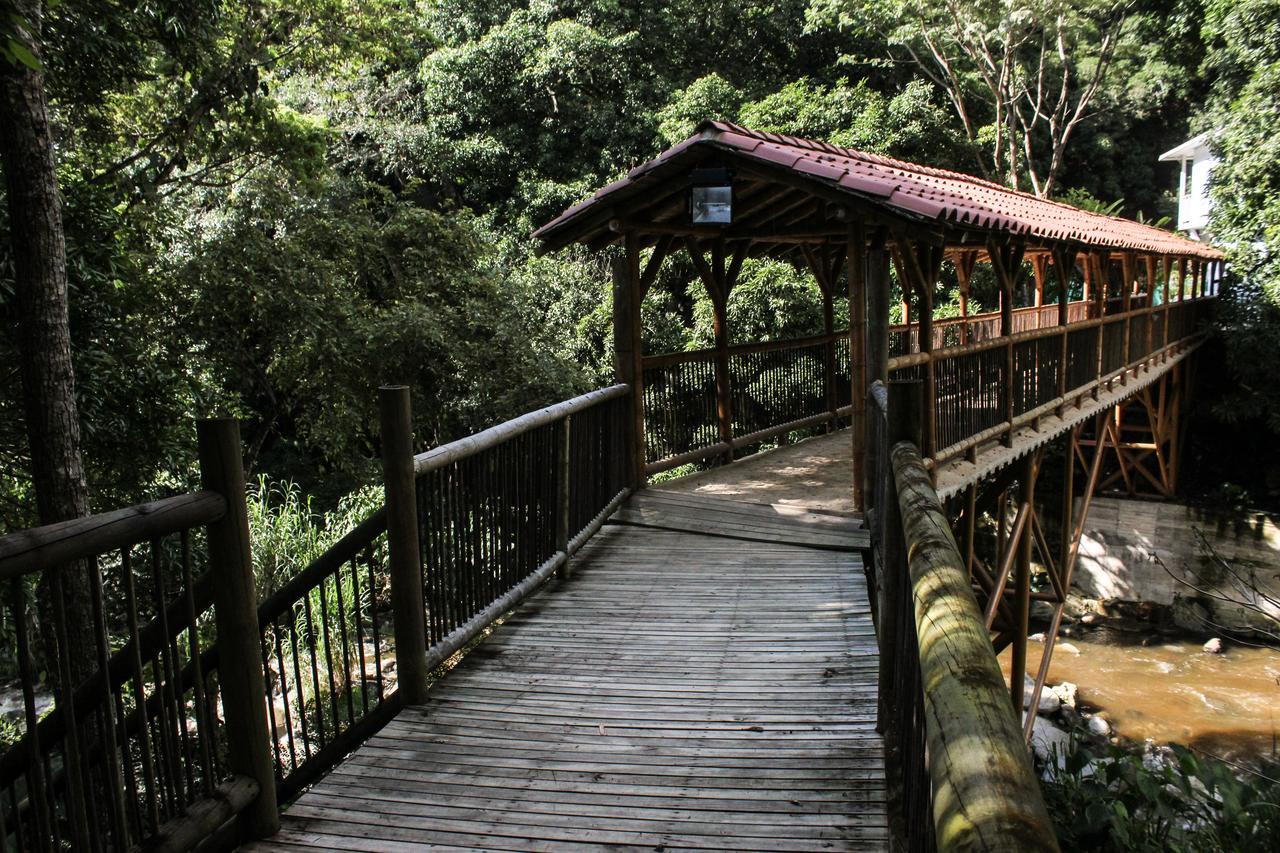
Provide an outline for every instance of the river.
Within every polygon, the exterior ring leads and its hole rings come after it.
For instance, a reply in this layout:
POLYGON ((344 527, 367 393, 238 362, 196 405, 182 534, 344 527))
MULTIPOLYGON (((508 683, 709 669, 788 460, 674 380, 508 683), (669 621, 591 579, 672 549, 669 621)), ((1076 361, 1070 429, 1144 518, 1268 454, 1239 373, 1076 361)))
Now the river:
MULTIPOLYGON (((1205 653, 1199 641, 1159 635, 1152 627, 1120 623, 1087 628, 1076 626, 1070 635, 1061 636, 1050 667, 1049 685, 1069 681, 1078 685, 1081 706, 1099 711, 1123 738, 1140 741, 1146 738, 1186 745, 1223 757, 1247 760, 1280 752, 1280 651, 1229 644, 1223 654, 1205 653)), ((1028 667, 1034 676, 1042 645, 1032 642, 1028 651, 1028 667)), ((1002 653, 1001 664, 1008 673, 1009 651, 1002 653)))

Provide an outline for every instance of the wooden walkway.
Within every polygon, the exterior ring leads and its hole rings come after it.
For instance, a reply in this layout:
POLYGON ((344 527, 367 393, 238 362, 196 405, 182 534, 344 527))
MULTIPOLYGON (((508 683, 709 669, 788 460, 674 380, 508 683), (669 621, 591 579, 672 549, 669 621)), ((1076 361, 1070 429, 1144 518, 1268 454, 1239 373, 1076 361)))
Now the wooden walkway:
POLYGON ((391 851, 428 849, 571 850, 629 848, 654 850, 886 850, 888 837, 881 740, 874 730, 877 656, 859 553, 865 535, 849 517, 700 496, 648 491, 633 498, 575 559, 571 578, 554 582, 525 604, 433 688, 427 705, 409 708, 287 809, 280 834, 251 850, 391 851))

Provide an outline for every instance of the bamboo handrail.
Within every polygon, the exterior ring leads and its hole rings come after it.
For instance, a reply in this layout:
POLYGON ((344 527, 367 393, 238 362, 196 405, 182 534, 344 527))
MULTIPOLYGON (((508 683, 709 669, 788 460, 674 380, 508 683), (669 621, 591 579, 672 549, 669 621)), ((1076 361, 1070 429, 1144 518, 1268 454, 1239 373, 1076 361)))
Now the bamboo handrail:
POLYGON ((53 565, 62 565, 139 542, 147 541, 200 526, 218 520, 226 512, 226 502, 221 495, 211 491, 199 491, 76 519, 15 532, 0 538, 0 579, 10 579, 53 565))
POLYGON ((936 841, 938 851, 1059 851, 1052 826, 1002 675, 960 553, 917 446, 902 440, 890 450, 908 559, 918 646, 936 841))
POLYGON ((486 450, 512 438, 609 400, 624 396, 630 392, 630 385, 623 383, 596 390, 521 416, 417 455, 413 459, 415 476, 419 477, 431 471, 486 450))

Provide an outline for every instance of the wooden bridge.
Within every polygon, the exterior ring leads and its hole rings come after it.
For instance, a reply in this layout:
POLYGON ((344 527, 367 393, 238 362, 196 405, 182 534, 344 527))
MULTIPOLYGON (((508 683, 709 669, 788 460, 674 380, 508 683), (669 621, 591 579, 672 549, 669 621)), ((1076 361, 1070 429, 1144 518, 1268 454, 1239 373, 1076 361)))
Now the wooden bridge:
POLYGON ((1033 720, 1018 713, 1043 687, 1090 499, 1101 484, 1171 495, 1176 485, 1190 368, 1211 327, 1221 253, 1146 226, 1030 198, 982 181, 822 144, 714 123, 538 231, 549 250, 575 242, 614 253, 615 384, 417 454, 407 388, 381 388, 384 504, 279 588, 259 594, 253 572, 237 424, 227 419, 199 423, 202 491, 0 537, 0 579, 6 580, 24 703, 22 739, 0 757, 0 846, 20 850, 318 849, 831 849, 1056 850, 1025 744, 1033 720), (730 343, 730 294, 748 256, 786 260, 811 271, 823 297, 825 333, 800 340, 730 343), (683 250, 714 305, 715 346, 703 351, 645 354, 640 306, 675 251, 683 250), (87 590, 95 606, 91 632, 67 630, 66 586, 87 590), (1052 613, 1041 660, 1027 660, 1031 602, 1047 602, 1052 613), (31 575, 49 589, 41 644, 29 635, 31 575), (934 322, 934 299, 956 288, 963 315, 934 322), (1002 676, 994 654, 1005 647, 1036 686, 1002 676), (1036 488, 1058 452, 1060 493, 1036 488), (58 686, 46 709, 36 650, 58 686), (904 324, 889 323, 894 288, 904 296, 904 324), (968 300, 982 297, 1001 310, 968 315, 968 300), (848 296, 849 327, 836 328, 835 306, 848 296), (684 465, 701 473, 658 485, 684 465))

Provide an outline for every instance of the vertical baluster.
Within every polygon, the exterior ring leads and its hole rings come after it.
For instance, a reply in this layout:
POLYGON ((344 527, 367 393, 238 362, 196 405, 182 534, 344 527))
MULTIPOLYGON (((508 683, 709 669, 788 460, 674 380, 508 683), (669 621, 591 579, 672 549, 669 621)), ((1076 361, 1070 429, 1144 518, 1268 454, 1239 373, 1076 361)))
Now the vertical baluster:
POLYGON ((178 632, 171 630, 167 612, 168 598, 161 555, 161 542, 152 542, 157 614, 164 640, 161 646, 165 669, 165 695, 168 699, 171 717, 177 733, 171 760, 175 767, 181 807, 188 802, 188 792, 195 786, 192 771, 195 763, 187 723, 183 689, 180 674, 182 669, 178 645, 178 632), (177 751, 180 742, 181 752, 177 751))
POLYGON ((170 817, 182 811, 186 803, 179 749, 182 736, 177 715, 173 684, 175 679, 170 651, 170 633, 167 619, 162 559, 162 543, 157 539, 150 542, 151 558, 153 604, 161 629, 161 640, 156 656, 152 661, 152 672, 155 679, 156 694, 160 705, 161 742, 170 798, 170 817))
POLYGON ((359 583, 358 558, 354 558, 348 563, 353 594, 354 622, 360 671, 359 685, 361 693, 361 702, 362 714, 367 713, 369 709, 369 699, 367 685, 369 680, 365 650, 365 641, 362 612, 363 608, 363 600, 359 583))
POLYGON ((374 559, 372 549, 367 549, 366 554, 366 563, 368 570, 370 597, 371 631, 374 651, 374 674, 376 686, 376 694, 379 704, 383 699, 385 694, 382 674, 379 624, 377 612, 377 587, 374 575, 374 559))
POLYGON ((324 704, 321 681, 319 673, 318 656, 316 645, 316 622, 313 616, 310 592, 302 597, 305 629, 302 633, 302 639, 310 661, 309 670, 311 678, 312 698, 314 705, 312 717, 315 723, 318 746, 322 749, 328 741, 326 724, 324 718, 324 704))
MULTIPOLYGON (((277 780, 284 777, 284 763, 280 738, 279 725, 277 720, 272 679, 271 656, 273 642, 267 639, 267 630, 273 635, 276 635, 275 624, 263 628, 263 639, 268 641, 261 644, 261 661, 266 698, 267 717, 274 770, 277 780)), ((281 688, 282 702, 286 694, 283 690, 283 670, 276 675, 281 688)))
MULTIPOLYGON (((290 770, 296 770, 299 764, 297 754, 292 709, 292 701, 290 695, 288 679, 288 671, 284 660, 282 639, 283 631, 278 620, 271 623, 277 667, 286 732, 287 746, 290 758, 290 770)), ((298 695, 295 689, 294 696, 298 695)))
MULTIPOLYGON (((339 636, 342 665, 342 681, 345 691, 346 704, 348 713, 347 721, 349 726, 356 721, 354 706, 352 675, 353 662, 351 654, 347 624, 347 611, 345 606, 342 579, 342 564, 335 569, 334 579, 337 602, 339 636)), ((358 604, 352 611, 358 613, 358 604)), ((337 713, 335 709, 335 721, 337 713)))
POLYGON ((75 685, 72 674, 67 635, 65 590, 62 575, 64 568, 55 566, 48 574, 52 594, 59 680, 56 698, 57 707, 62 709, 66 723, 64 756, 68 795, 67 810, 73 847, 79 850, 98 849, 98 834, 91 826, 91 802, 86 800, 84 786, 86 770, 83 760, 80 739, 82 732, 72 699, 75 685))
MULTIPOLYGON (((14 618, 19 674, 22 687, 25 736, 28 758, 28 795, 33 807, 38 838, 42 840, 41 849, 45 849, 48 841, 54 837, 54 805, 48 783, 39 734, 34 691, 36 680, 35 666, 31 654, 26 615, 26 592, 23 578, 17 577, 11 583, 11 608, 14 618)), ((9 789, 18 850, 23 849, 21 825, 14 783, 9 789)), ((7 833, 0 836, 0 844, 4 843, 7 833)))
POLYGON ((141 652, 136 590, 132 567, 131 549, 125 548, 122 552, 122 572, 124 581, 130 645, 132 649, 133 686, 135 694, 135 707, 138 735, 141 741, 141 759, 146 790, 147 815, 151 832, 159 828, 160 818, 157 775, 154 760, 147 709, 144 670, 141 652))
POLYGON ((303 682, 299 660, 299 654, 296 623, 297 617, 296 604, 287 613, 287 626, 292 665, 294 676, 295 700, 297 705, 300 729, 303 741, 303 761, 309 759, 312 753, 310 728, 306 709, 307 699, 303 682))
MULTIPOLYGON (((327 579, 321 581, 319 585, 320 607, 320 626, 321 634, 320 639, 323 643, 332 718, 332 729, 335 739, 340 731, 339 699, 337 683, 335 679, 334 662, 332 651, 329 604, 326 593, 327 579)), ((341 596, 340 587, 336 592, 340 602, 341 596)), ((336 582, 338 576, 335 572, 334 578, 336 582)))
POLYGON ((204 691, 204 677, 197 615, 194 598, 194 574, 192 568, 192 555, 189 531, 183 530, 180 537, 183 596, 188 635, 189 653, 193 671, 192 682, 203 791, 206 796, 210 795, 217 780, 213 764, 214 744, 213 739, 216 735, 216 726, 212 723, 204 691))
POLYGON ((89 573, 92 615, 97 653, 97 662, 102 688, 102 702, 97 741, 105 760, 103 764, 103 796, 107 800, 108 812, 116 845, 122 849, 130 847, 129 834, 126 823, 126 809, 123 795, 124 789, 120 758, 115 742, 118 737, 123 747, 127 747, 127 733, 124 728, 124 717, 116 718, 116 698, 110 676, 110 660, 111 654, 102 591, 102 580, 96 557, 85 561, 89 573))

